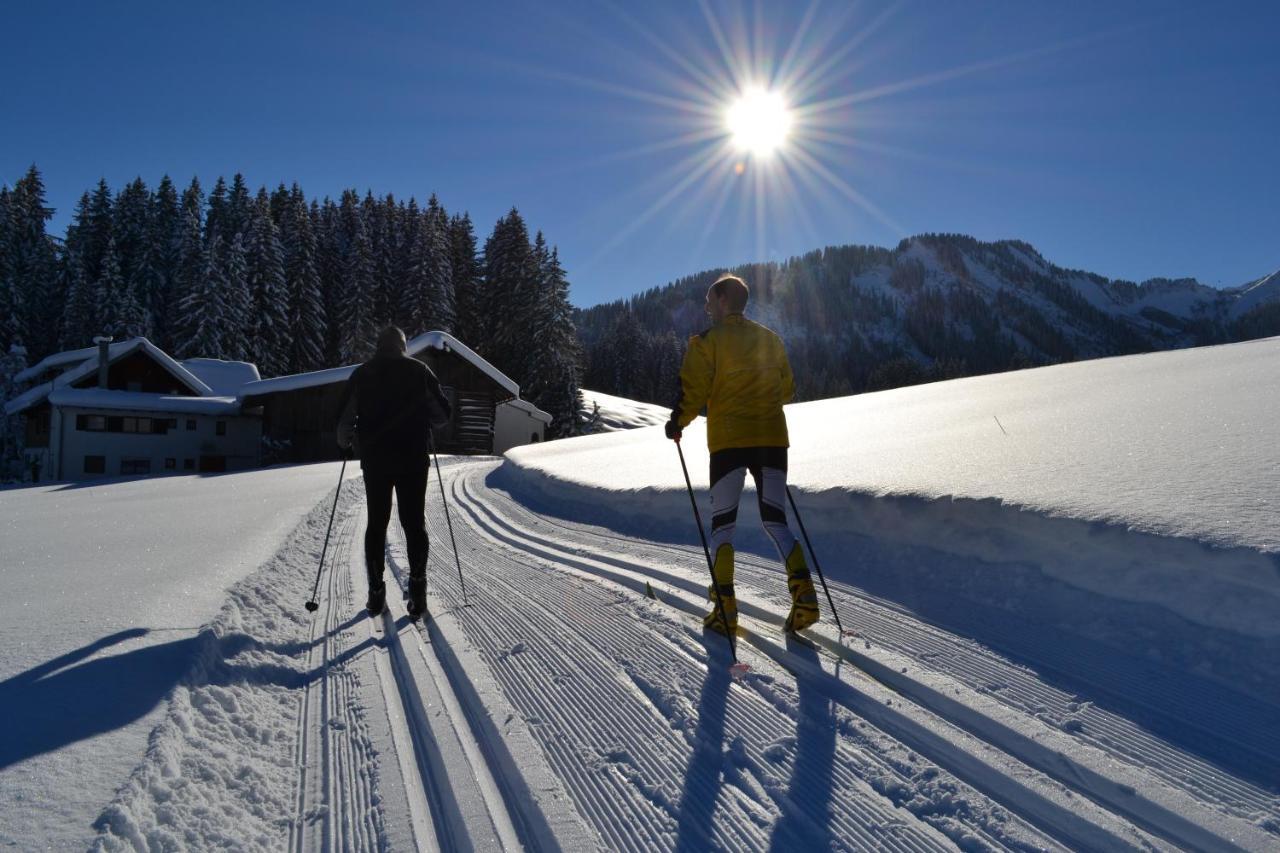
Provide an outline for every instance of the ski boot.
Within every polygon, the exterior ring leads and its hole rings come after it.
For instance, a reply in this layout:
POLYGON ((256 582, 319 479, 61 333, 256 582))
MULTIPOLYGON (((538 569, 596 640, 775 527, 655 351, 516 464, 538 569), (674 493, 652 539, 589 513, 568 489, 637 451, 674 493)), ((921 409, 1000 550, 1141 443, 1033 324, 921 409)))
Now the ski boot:
POLYGON ((407 613, 410 619, 416 621, 426 612, 425 598, 426 588, 426 577, 410 577, 408 587, 407 613))
POLYGON ((375 586, 370 584, 366 608, 368 615, 372 617, 376 617, 382 614, 385 609, 385 598, 386 592, 384 583, 379 583, 375 586))
POLYGON ((714 585, 708 587, 708 595, 713 604, 712 610, 703 619, 704 627, 727 635, 731 631, 736 633, 738 616, 735 592, 733 583, 734 571, 734 548, 728 544, 723 544, 717 550, 713 571, 714 585), (722 605, 725 619, 720 619, 720 609, 722 605), (717 586, 719 590, 719 603, 717 603, 717 586), (724 622, 728 623, 727 630, 724 622))
POLYGON ((816 594, 801 546, 797 541, 786 561, 788 586, 792 599, 792 607, 784 625, 784 631, 791 633, 801 630, 819 621, 820 617, 816 594))

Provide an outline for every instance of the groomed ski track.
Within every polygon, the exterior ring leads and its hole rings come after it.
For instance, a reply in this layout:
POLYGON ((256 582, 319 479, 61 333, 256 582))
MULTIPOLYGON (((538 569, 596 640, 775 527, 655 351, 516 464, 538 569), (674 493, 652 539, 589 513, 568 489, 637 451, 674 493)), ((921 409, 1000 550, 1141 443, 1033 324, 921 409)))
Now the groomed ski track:
MULTIPOLYGON (((1066 692, 984 646, 941 630, 843 584, 831 587, 845 624, 859 635, 842 643, 829 622, 809 634, 814 646, 782 637, 785 585, 771 562, 744 554, 737 579, 744 626, 737 650, 751 672, 734 680, 724 638, 701 632, 706 566, 700 549, 662 545, 538 515, 485 482, 496 460, 445 459, 443 469, 454 533, 468 591, 465 607, 434 470, 428 490, 430 619, 412 624, 393 585, 407 582, 402 534, 394 521, 388 549, 389 612, 376 622, 363 616, 362 495, 358 480, 346 484, 312 635, 310 669, 324 674, 309 682, 299 712, 297 813, 291 828, 291 849, 616 850, 1276 849, 1280 814, 1276 792, 1221 769, 1079 695, 1066 692)), ((1227 740, 1261 734, 1226 731, 1227 740)))

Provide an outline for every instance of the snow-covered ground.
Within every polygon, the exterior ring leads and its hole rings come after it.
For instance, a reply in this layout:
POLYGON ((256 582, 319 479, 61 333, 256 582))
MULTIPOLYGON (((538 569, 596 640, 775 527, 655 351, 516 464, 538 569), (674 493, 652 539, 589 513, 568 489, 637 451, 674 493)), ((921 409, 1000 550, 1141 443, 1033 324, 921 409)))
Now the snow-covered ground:
POLYGON ((225 602, 228 588, 260 567, 337 482, 339 465, 316 465, 202 476, 179 476, 0 490, 0 709, 0 845, 84 848, 94 820, 146 751, 150 733, 165 715, 166 700, 196 659, 210 622, 225 602))
MULTIPOLYGON (((395 595, 383 619, 363 617, 362 484, 350 471, 339 502, 315 616, 305 611, 338 477, 335 465, 1 493, 3 705, 20 711, 3 736, 8 759, 0 768, 0 839, 15 846, 115 849, 849 850, 1274 849, 1280 844, 1280 646, 1275 484, 1278 340, 1079 364, 790 407, 793 483, 846 633, 837 631, 824 595, 824 620, 802 640, 782 637, 786 584, 744 501, 738 588, 744 623, 735 651, 749 671, 733 677, 726 638, 701 633, 707 573, 673 446, 653 427, 521 448, 504 459, 447 459, 429 491, 431 620, 413 625, 395 595)), ((697 485, 705 491, 705 451, 696 425, 682 443, 697 485)), ((388 578, 405 583, 404 538, 393 522, 388 578)))
POLYGON ((588 418, 595 417, 595 428, 602 432, 612 432, 662 424, 671 416, 669 408, 610 395, 601 392, 582 389, 583 413, 588 418))

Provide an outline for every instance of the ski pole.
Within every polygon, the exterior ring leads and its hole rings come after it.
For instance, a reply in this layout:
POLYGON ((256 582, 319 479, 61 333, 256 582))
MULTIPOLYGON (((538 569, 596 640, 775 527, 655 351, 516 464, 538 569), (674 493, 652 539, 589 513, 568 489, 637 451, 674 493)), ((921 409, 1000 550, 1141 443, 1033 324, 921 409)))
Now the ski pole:
POLYGON ((319 606, 315 599, 326 553, 338 500, 345 475, 345 467, 347 460, 346 454, 344 453, 338 486, 332 508, 325 539, 311 597, 304 605, 306 610, 310 612, 315 612, 319 606))
POLYGON ((809 553, 812 558, 837 626, 839 632, 842 636, 844 632, 841 623, 818 560, 816 553, 813 548, 789 485, 786 492, 809 553))
POLYGON ((452 547, 454 552, 463 600, 463 607, 468 606, 464 579, 460 564, 460 560, 452 528, 447 499, 443 483, 443 479, 438 458, 438 453, 435 452, 433 434, 428 429, 429 449, 435 460, 438 481, 452 547))
POLYGON ((719 587, 714 574, 714 566, 711 556, 694 495, 687 467, 678 438, 675 442, 697 526, 711 576, 712 586, 715 592, 717 610, 722 624, 725 628, 726 637, 731 651, 731 656, 735 666, 739 663, 736 654, 736 644, 727 620, 719 587))

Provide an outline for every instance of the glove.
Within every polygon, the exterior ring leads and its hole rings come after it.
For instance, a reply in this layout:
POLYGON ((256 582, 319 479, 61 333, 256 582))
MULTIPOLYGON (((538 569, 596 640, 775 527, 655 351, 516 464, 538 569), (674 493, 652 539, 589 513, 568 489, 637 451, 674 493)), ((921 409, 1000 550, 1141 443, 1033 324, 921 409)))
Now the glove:
POLYGON ((341 458, 345 460, 350 460, 352 457, 352 449, 351 445, 339 445, 341 458))
POLYGON ((682 434, 682 429, 676 420, 669 420, 665 425, 664 429, 666 437, 674 441, 680 441, 682 434))

